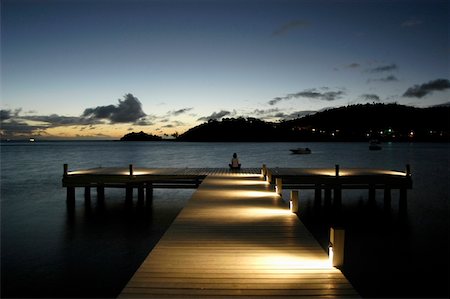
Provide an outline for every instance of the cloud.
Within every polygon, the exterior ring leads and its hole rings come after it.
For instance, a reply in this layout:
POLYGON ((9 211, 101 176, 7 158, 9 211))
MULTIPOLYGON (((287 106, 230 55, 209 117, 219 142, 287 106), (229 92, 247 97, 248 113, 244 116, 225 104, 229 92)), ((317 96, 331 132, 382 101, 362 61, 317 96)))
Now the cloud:
MULTIPOLYGON (((337 91, 331 91, 321 92, 316 89, 310 89, 292 94, 289 94, 285 97, 289 99, 292 98, 297 98, 301 97, 305 98, 321 100, 326 101, 334 101, 341 98, 345 93, 345 92, 341 90, 337 91)), ((328 88, 323 88, 326 89, 328 88)))
POLYGON ((219 112, 215 112, 213 113, 209 116, 202 117, 198 118, 198 121, 218 120, 226 116, 231 114, 231 112, 229 111, 222 110, 219 112))
POLYGON ((104 124, 108 121, 112 123, 132 123, 135 125, 153 125, 152 116, 147 116, 142 110, 141 104, 137 98, 130 94, 124 95, 124 100, 119 100, 118 105, 98 106, 99 107, 85 109, 81 116, 64 116, 55 114, 47 115, 21 115, 22 109, 8 110, 0 110, 1 129, 2 135, 10 137, 21 136, 32 133, 33 135, 44 134, 46 129, 64 126, 82 126, 100 124, 104 124))
POLYGON ((154 124, 154 122, 148 117, 144 117, 134 122, 133 125, 142 126, 149 126, 154 124))
POLYGON ((18 136, 30 136, 31 134, 35 136, 39 136, 43 134, 44 130, 49 127, 45 125, 31 125, 21 120, 10 119, 6 122, 2 122, 1 125, 0 136, 7 138, 18 136))
POLYGON ((185 123, 178 121, 172 121, 171 123, 166 125, 162 126, 162 128, 174 128, 176 127, 185 125, 185 123))
POLYGON ((412 97, 421 98, 429 94, 430 94, 434 91, 440 91, 445 90, 450 88, 450 81, 447 79, 437 79, 420 85, 415 85, 407 89, 403 95, 403 97, 412 97))
POLYGON ((0 112, 0 121, 3 121, 8 119, 17 117, 22 110, 21 108, 13 110, 7 109, 1 109, 0 112))
POLYGON ((301 97, 326 101, 334 101, 341 98, 345 93, 342 91, 336 91, 320 92, 315 89, 310 89, 312 90, 307 90, 293 94, 292 94, 288 96, 296 98, 301 97))
POLYGON ((290 31, 295 29, 298 28, 303 28, 309 26, 309 23, 305 21, 299 20, 295 20, 284 24, 280 27, 273 31, 272 36, 279 36, 284 35, 290 31))
POLYGON ((48 123, 47 127, 67 126, 72 125, 79 125, 98 124, 103 123, 99 120, 91 119, 87 119, 83 117, 75 117, 63 116, 55 114, 43 116, 36 115, 24 116, 20 116, 21 119, 27 120, 48 123))
POLYGON ((1 121, 6 120, 11 118, 11 110, 0 110, 0 119, 1 121))
POLYGON ((273 99, 268 102, 269 105, 274 105, 279 102, 283 100, 288 100, 298 98, 305 98, 324 101, 334 101, 342 98, 342 96, 346 94, 343 90, 331 91, 327 91, 331 89, 327 87, 322 87, 321 91, 315 88, 309 89, 304 90, 296 93, 287 94, 286 96, 282 97, 277 97, 273 99))
POLYGON ((353 63, 349 64, 345 67, 350 68, 356 68, 360 67, 360 64, 358 63, 353 63))
POLYGON ((375 94, 363 94, 359 96, 359 98, 365 101, 375 102, 379 102, 381 100, 379 96, 375 94))
POLYGON ((181 114, 183 114, 192 110, 194 109, 191 107, 189 108, 185 108, 177 110, 171 111, 168 112, 169 115, 177 116, 181 114))
POLYGON ((268 104, 273 106, 274 105, 283 100, 283 98, 279 97, 277 97, 273 99, 269 101, 268 100, 268 104))
POLYGON ((394 63, 393 64, 385 65, 369 69, 368 72, 371 73, 379 73, 383 72, 394 71, 398 70, 398 66, 394 63))
POLYGON ((401 23, 401 27, 415 27, 421 25, 423 22, 421 20, 415 19, 409 19, 401 23))
POLYGON ((98 106, 94 108, 88 108, 83 112, 82 116, 91 119, 104 119, 108 120, 112 123, 129 123, 137 121, 146 115, 142 109, 142 105, 138 99, 131 94, 127 94, 124 96, 124 100, 119 100, 119 105, 98 106))
POLYGON ((367 82, 390 82, 399 81, 397 77, 393 75, 389 75, 389 76, 382 78, 378 78, 370 79, 369 78, 367 82))

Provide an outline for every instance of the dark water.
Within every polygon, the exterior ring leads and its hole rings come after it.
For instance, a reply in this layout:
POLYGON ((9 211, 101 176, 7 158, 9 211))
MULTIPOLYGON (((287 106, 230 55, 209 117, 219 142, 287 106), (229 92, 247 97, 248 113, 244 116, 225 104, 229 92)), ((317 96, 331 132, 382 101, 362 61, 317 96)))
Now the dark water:
MULTIPOLYGON (((367 145, 362 143, 176 143, 164 142, 142 143, 98 142, 35 142, 1 144, 1 297, 115 297, 156 243, 195 190, 155 190, 153 207, 145 208, 125 205, 123 190, 106 190, 106 200, 102 203, 93 198, 89 204, 85 204, 81 190, 77 194, 75 209, 68 209, 65 200, 65 189, 61 188, 62 165, 67 162, 70 169, 133 165, 147 167, 226 167, 233 151, 239 154, 243 167, 259 167, 264 163, 269 167, 333 167, 336 163, 343 167, 374 167, 403 170, 406 164, 411 164, 413 175, 413 190, 408 190, 408 204, 406 214, 398 211, 398 192, 392 193, 392 207, 387 210, 383 207, 382 194, 378 193, 376 205, 369 205, 367 191, 344 191, 341 211, 329 211, 315 204, 312 192, 302 192, 300 217, 324 247, 328 242, 329 225, 343 226, 346 230, 346 249, 344 273, 363 297, 449 297, 449 198, 450 144, 405 143, 385 144, 382 151, 369 151, 367 145), (306 146, 314 150, 312 155, 291 155, 288 148, 306 146)), ((284 197, 288 199, 289 191, 284 191, 284 197)))

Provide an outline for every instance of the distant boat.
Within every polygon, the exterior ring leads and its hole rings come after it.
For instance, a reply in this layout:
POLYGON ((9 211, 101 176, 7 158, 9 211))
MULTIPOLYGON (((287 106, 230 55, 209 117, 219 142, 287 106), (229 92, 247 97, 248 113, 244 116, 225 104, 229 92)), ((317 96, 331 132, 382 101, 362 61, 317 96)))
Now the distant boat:
POLYGON ((311 150, 308 148, 298 148, 294 149, 290 149, 290 150, 292 153, 293 154, 311 154, 311 150))
POLYGON ((373 139, 374 140, 370 140, 369 145, 369 150, 380 150, 382 149, 381 144, 379 140, 373 139))
POLYGON ((30 138, 29 141, 30 142, 35 142, 35 139, 34 138, 30 138))

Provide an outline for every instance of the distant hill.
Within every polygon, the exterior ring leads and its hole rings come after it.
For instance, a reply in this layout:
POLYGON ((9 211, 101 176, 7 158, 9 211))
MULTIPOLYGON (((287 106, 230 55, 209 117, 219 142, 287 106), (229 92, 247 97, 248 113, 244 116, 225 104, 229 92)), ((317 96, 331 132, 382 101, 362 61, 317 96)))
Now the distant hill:
POLYGON ((246 119, 241 117, 239 118, 224 118, 222 121, 212 120, 190 129, 186 132, 178 136, 177 140, 184 141, 273 141, 280 140, 276 137, 278 130, 272 123, 265 122, 261 120, 253 118, 248 118, 246 119))
POLYGON ((162 140, 162 138, 158 136, 153 135, 144 133, 142 130, 141 132, 137 133, 133 132, 125 135, 119 140, 124 141, 158 141, 162 140))
POLYGON ((428 108, 418 108, 395 104, 366 104, 364 105, 353 105, 331 109, 293 120, 274 123, 252 118, 226 118, 221 121, 212 120, 190 129, 186 132, 178 136, 177 140, 184 141, 363 141, 372 138, 377 138, 382 140, 415 141, 450 141, 450 106, 436 106, 428 108))

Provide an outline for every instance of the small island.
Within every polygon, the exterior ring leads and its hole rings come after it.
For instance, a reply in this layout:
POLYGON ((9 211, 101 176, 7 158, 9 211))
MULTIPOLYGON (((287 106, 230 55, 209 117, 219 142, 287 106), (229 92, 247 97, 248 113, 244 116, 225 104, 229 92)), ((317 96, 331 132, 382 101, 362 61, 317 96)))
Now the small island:
POLYGON ((133 132, 125 135, 119 140, 124 141, 158 141, 162 140, 162 137, 153 135, 145 133, 142 131, 138 133, 133 132))

